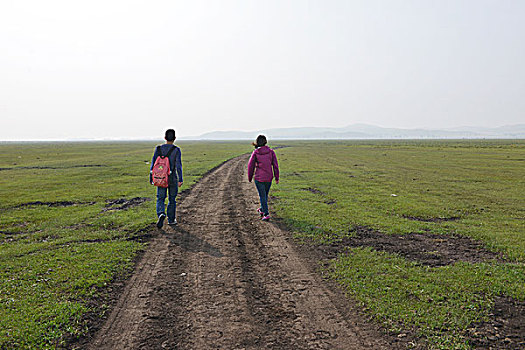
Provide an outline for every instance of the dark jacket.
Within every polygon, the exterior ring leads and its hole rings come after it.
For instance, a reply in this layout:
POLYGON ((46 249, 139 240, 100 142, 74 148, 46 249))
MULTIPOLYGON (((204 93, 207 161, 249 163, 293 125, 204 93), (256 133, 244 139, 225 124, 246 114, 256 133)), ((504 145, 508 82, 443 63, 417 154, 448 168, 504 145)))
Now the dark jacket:
POLYGON ((170 177, 170 183, 183 182, 182 166, 181 157, 181 153, 180 148, 174 145, 166 144, 161 145, 157 147, 156 146, 153 156, 151 164, 150 171, 152 170, 155 163, 157 157, 161 155, 165 156, 173 146, 175 148, 172 152, 169 157, 171 174, 170 177), (159 148, 160 146, 160 153, 159 153, 159 148))

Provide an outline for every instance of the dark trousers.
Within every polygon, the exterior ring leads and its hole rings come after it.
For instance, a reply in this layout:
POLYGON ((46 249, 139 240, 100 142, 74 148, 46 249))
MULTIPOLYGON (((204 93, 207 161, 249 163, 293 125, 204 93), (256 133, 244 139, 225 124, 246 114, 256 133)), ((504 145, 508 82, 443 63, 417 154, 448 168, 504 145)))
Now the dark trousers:
POLYGON ((261 210, 263 211, 264 215, 269 215, 268 204, 268 196, 270 188, 272 183, 270 182, 260 182, 256 180, 255 179, 255 184, 258 191, 259 196, 261 205, 261 210))
POLYGON ((176 210, 176 197, 178 193, 178 184, 176 183, 174 184, 170 184, 168 188, 157 187, 157 202, 156 206, 157 216, 164 213, 165 207, 165 200, 169 192, 168 200, 167 213, 168 222, 172 222, 175 220, 176 210))

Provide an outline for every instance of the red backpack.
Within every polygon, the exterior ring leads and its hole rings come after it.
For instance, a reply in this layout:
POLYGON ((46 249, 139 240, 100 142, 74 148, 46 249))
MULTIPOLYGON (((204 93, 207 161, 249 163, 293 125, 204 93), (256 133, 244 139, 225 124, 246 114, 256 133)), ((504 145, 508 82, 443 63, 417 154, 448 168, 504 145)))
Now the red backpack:
POLYGON ((169 185, 169 177, 171 173, 169 157, 174 149, 177 147, 173 146, 168 152, 167 155, 163 156, 159 145, 157 148, 157 152, 159 155, 156 159, 152 171, 152 184, 159 187, 167 188, 169 185))

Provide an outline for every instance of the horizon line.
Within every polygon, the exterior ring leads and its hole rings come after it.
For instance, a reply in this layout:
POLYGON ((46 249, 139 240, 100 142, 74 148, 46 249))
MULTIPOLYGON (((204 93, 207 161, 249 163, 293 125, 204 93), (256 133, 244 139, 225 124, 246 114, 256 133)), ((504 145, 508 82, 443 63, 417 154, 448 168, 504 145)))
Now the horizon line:
MULTIPOLYGON (((429 131, 434 132, 438 131, 455 132, 470 132, 467 130, 458 131, 453 129, 473 128, 482 129, 496 129, 508 127, 516 127, 521 126, 525 127, 525 123, 507 124, 491 127, 470 125, 440 128, 436 127, 427 128, 423 127, 410 128, 402 127, 387 127, 364 123, 353 123, 342 127, 320 126, 276 127, 257 131, 255 130, 216 130, 204 132, 199 135, 183 136, 176 137, 178 140, 199 141, 221 141, 250 140, 251 138, 244 136, 236 138, 207 138, 206 135, 217 133, 257 133, 266 131, 300 129, 345 129, 354 126, 365 126, 374 127, 380 129, 390 129, 406 131, 429 131)), ((345 137, 341 138, 335 137, 314 138, 308 137, 272 137, 272 139, 287 140, 376 140, 390 139, 394 140, 401 139, 414 139, 416 140, 423 139, 522 139, 522 137, 517 138, 512 136, 492 135, 454 136, 450 136, 434 137, 430 136, 410 137, 401 136, 397 137, 375 137, 372 135, 367 136, 366 134, 361 137, 345 137)), ((43 138, 13 139, 0 139, 0 142, 70 142, 119 141, 163 141, 163 137, 153 137, 149 136, 144 138, 130 137, 111 138, 105 137, 98 137, 88 138, 84 137, 74 138, 43 138)), ((343 132, 352 132, 350 129, 343 132)), ((354 131, 362 133, 362 131, 354 131)))

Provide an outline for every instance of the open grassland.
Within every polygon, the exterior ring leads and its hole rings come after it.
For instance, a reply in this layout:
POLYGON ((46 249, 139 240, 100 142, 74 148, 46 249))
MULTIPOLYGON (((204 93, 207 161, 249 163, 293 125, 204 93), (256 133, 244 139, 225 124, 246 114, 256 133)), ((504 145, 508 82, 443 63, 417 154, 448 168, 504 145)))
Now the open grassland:
MULTIPOLYGON (((306 243, 318 245, 320 250, 329 247, 339 253, 331 261, 326 273, 336 280, 388 329, 402 337, 411 332, 426 340, 429 348, 469 348, 476 339, 475 325, 488 322, 495 303, 504 298, 524 304, 525 291, 525 141, 481 141, 398 141, 294 142, 277 151, 281 166, 282 182, 271 191, 274 196, 273 205, 285 222, 296 231, 296 236, 306 243), (464 251, 465 259, 456 257, 449 263, 440 259, 440 245, 448 242, 448 250, 464 251), (427 242, 427 250, 418 258, 411 258, 410 246, 417 237, 419 242, 427 242), (465 246, 463 237, 470 237, 472 242, 465 246), (435 258, 442 263, 428 263, 428 258, 435 258)), ((504 345, 513 339, 498 339, 499 334, 492 335, 504 345)))
MULTIPOLYGON (((513 337, 506 344, 500 334, 488 334, 476 326, 491 321, 494 307, 506 301, 525 304, 525 141, 380 141, 284 142, 274 143, 281 167, 281 183, 273 186, 271 207, 305 244, 327 254, 324 274, 335 280, 372 315, 397 337, 423 339, 430 348, 468 348, 479 337, 495 337, 496 344, 515 345, 513 337)), ((129 273, 154 221, 155 191, 147 180, 154 143, 7 143, 0 146, 0 349, 60 348, 66 339, 86 332, 85 315, 94 312, 99 317, 108 307, 100 304, 116 279, 122 279, 129 273)), ((188 188, 207 171, 231 157, 253 150, 247 143, 211 143, 181 142, 185 181, 183 190, 188 188)), ((504 324, 495 331, 504 334, 504 324)))
MULTIPOLYGON (((61 347, 67 338, 87 331, 83 317, 89 312, 104 312, 104 305, 95 311, 88 301, 102 298, 110 282, 129 273, 137 253, 143 249, 142 236, 147 235, 155 218, 155 188, 148 183, 149 167, 155 144, 150 142, 128 142, 98 143, 14 143, 0 144, 0 349, 40 349, 61 347)), ((213 143, 184 142, 178 143, 182 151, 184 182, 182 190, 187 189, 206 172, 226 160, 251 150, 247 143, 213 143)))

